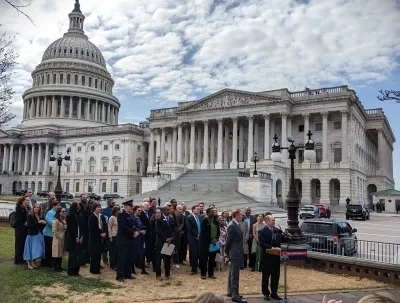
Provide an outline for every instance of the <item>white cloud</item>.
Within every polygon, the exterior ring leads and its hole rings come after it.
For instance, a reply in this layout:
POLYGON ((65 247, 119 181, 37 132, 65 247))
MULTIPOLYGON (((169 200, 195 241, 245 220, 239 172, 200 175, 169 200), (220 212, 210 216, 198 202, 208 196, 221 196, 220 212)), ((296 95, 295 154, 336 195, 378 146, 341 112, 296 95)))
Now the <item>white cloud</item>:
MULTIPOLYGON (((100 1, 89 0, 81 2, 81 9, 86 14, 85 28, 90 40, 99 47, 107 61, 107 66, 116 81, 115 94, 123 96, 122 103, 129 111, 138 101, 143 108, 157 107, 156 102, 166 104, 193 99, 197 96, 214 92, 225 87, 258 91, 285 87, 294 90, 308 86, 349 84, 355 86, 385 80, 397 66, 396 58, 400 53, 400 13, 395 0, 314 0, 306 1, 284 0, 226 0, 222 1, 212 0, 144 0, 132 2, 128 0, 100 1), (149 100, 143 101, 137 96, 152 96, 149 100)), ((40 61, 45 48, 66 31, 68 24, 67 14, 73 9, 74 0, 51 2, 52 9, 46 9, 50 4, 48 0, 35 0, 26 11, 35 21, 36 27, 1 2, 3 29, 11 33, 18 33, 14 45, 20 56, 13 83, 18 94, 15 99, 21 104, 21 93, 31 85, 30 73, 40 61)))

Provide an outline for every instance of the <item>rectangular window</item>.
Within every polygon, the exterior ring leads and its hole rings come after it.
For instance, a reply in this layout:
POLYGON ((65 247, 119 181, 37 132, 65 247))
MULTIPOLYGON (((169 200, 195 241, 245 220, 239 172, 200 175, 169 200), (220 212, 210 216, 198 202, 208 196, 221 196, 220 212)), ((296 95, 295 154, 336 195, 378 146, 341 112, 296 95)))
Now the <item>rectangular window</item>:
POLYGON ((321 186, 320 182, 317 182, 316 185, 316 197, 321 197, 321 186))
POLYGON ((71 81, 71 77, 69 73, 67 76, 67 84, 70 84, 71 81))
POLYGON ((60 74, 60 84, 63 84, 63 74, 60 74))
POLYGON ((337 121, 333 122, 333 129, 336 130, 340 130, 341 128, 341 122, 340 121, 337 121))
POLYGON ((104 151, 107 151, 108 149, 108 145, 104 145, 103 148, 104 151))
POLYGON ((103 172, 107 172, 107 164, 105 161, 103 164, 103 172))
POLYGON ((75 187, 75 192, 79 192, 80 190, 80 183, 78 182, 76 182, 75 187))
POLYGON ((69 166, 67 166, 67 173, 70 173, 71 167, 69 166))
POLYGON ((114 193, 118 192, 118 184, 119 183, 115 182, 113 184, 113 192, 116 192, 114 193))
POLYGON ((102 192, 105 193, 106 191, 106 182, 103 182, 102 185, 102 192))
POLYGON ((304 150, 298 150, 298 163, 301 164, 304 162, 304 150))
POLYGON ((334 163, 340 163, 342 159, 342 152, 341 148, 334 148, 334 163))
POLYGON ((76 165, 76 172, 79 173, 80 173, 81 167, 81 162, 77 162, 76 165))
POLYGON ((298 125, 298 132, 304 132, 304 125, 298 125))
POLYGON ((93 78, 89 77, 89 87, 92 87, 92 79, 93 78))
POLYGON ((56 74, 53 74, 53 84, 56 84, 56 74))
POLYGON ((136 183, 136 193, 140 193, 140 183, 136 183))
POLYGON ((117 159, 114 163, 114 171, 116 172, 120 171, 119 170, 120 161, 118 160, 117 159))
POLYGON ((82 151, 82 149, 79 145, 79 147, 77 147, 77 151, 80 152, 82 151))
POLYGON ((139 144, 137 147, 137 148, 138 153, 141 149, 141 146, 139 144))
POLYGON ((316 163, 321 163, 322 161, 322 149, 316 149, 316 163))
POLYGON ((82 86, 85 86, 85 76, 82 76, 82 86))
POLYGON ((140 168, 141 164, 140 162, 137 162, 137 173, 140 173, 141 169, 141 166, 140 168))
POLYGON ((78 85, 78 75, 75 75, 75 79, 74 84, 77 85, 78 85))
POLYGON ((115 144, 115 150, 119 150, 120 148, 119 144, 115 144))
POLYGON ((65 191, 68 192, 69 192, 70 183, 68 182, 66 182, 65 187, 65 191))
POLYGON ((322 131, 322 123, 315 123, 315 131, 322 131))
POLYGON ((95 86, 96 90, 98 86, 98 81, 99 80, 95 79, 95 86))

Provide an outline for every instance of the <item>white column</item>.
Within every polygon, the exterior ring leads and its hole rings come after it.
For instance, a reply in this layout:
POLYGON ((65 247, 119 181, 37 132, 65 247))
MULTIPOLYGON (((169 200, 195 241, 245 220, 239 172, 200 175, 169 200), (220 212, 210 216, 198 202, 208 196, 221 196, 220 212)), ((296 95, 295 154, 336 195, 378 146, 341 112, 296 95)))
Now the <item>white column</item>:
POLYGON ((164 164, 166 162, 165 155, 165 140, 166 130, 164 126, 162 129, 161 127, 160 149, 160 154, 161 160, 164 164))
POLYGON ((228 168, 229 164, 229 135, 230 129, 228 125, 225 125, 225 129, 224 146, 224 154, 223 158, 224 168, 228 168))
POLYGON ((323 151, 323 157, 322 162, 324 163, 328 163, 328 112, 323 112, 321 113, 323 120, 323 126, 322 124, 323 130, 323 147, 322 145, 323 151))
POLYGON ((22 172, 23 171, 22 168, 22 146, 20 143, 18 150, 18 160, 17 167, 16 171, 18 172, 22 172))
POLYGON ((198 126, 197 133, 196 150, 197 155, 196 158, 196 164, 199 168, 201 167, 202 159, 201 153, 202 149, 201 142, 202 144, 202 138, 201 140, 202 133, 202 129, 199 127, 198 126))
POLYGON ((203 120, 204 127, 203 150, 203 161, 201 165, 201 169, 208 169, 209 167, 209 121, 207 120, 203 120))
POLYGON ((57 108, 55 96, 53 94, 52 99, 52 112, 51 117, 56 117, 57 115, 57 108))
POLYGON ((245 162, 244 159, 244 125, 242 120, 242 123, 239 119, 238 124, 239 122, 239 162, 245 162))
POLYGON ((36 99, 36 108, 35 117, 39 117, 39 109, 40 99, 38 96, 36 99))
POLYGON ((182 123, 178 123, 178 131, 177 148, 177 163, 183 163, 183 138, 182 123))
POLYGON ((85 118, 86 120, 90 120, 90 99, 86 99, 86 102, 84 103, 85 105, 85 118))
POLYGON ((268 160, 269 158, 270 160, 270 147, 271 149, 270 142, 270 114, 266 113, 267 114, 264 114, 265 125, 264 126, 264 159, 268 160))
POLYGON ((190 135, 190 131, 188 127, 186 125, 184 129, 185 136, 184 151, 185 151, 184 160, 184 164, 189 164, 190 145, 190 141, 189 137, 190 135))
POLYGON ((81 117, 82 102, 82 99, 83 98, 79 97, 78 108, 77 112, 79 120, 81 117))
POLYGON ((190 159, 189 161, 188 168, 193 169, 195 168, 195 144, 196 140, 195 127, 195 121, 191 121, 190 124, 190 159))
POLYGON ((254 149, 253 142, 253 116, 247 116, 248 120, 248 147, 247 160, 248 164, 247 167, 249 168, 251 163, 251 159, 253 155, 253 147, 254 149))
POLYGON ((35 157, 35 145, 33 144, 31 144, 31 161, 30 174, 35 171, 34 161, 35 157))
POLYGON ((215 164, 215 168, 218 169, 222 169, 223 167, 223 126, 223 121, 222 119, 218 119, 218 137, 217 157, 217 163, 215 164))
MULTIPOLYGON (((281 127, 281 147, 287 147, 287 114, 285 113, 281 113, 282 124, 281 127)), ((283 151, 282 149, 282 158, 283 162, 287 162, 288 160, 288 151, 284 149, 283 151)), ((285 188, 281 189, 284 190, 284 189, 285 188)))
MULTIPOLYGON (((102 107, 101 122, 103 122, 104 124, 105 120, 105 104, 103 101, 102 104, 101 109, 102 107)), ((162 161, 166 160, 162 158, 162 161)))
POLYGON ((303 113, 304 121, 304 143, 307 142, 308 138, 307 134, 310 129, 309 122, 309 118, 310 114, 308 113, 303 113))
POLYGON ((61 96, 61 103, 60 116, 63 117, 65 116, 65 107, 64 96, 61 96))
POLYGON ((175 163, 177 162, 177 128, 176 125, 173 129, 172 136, 172 162, 175 163))
POLYGON ((216 129, 214 124, 211 124, 210 128, 211 130, 210 147, 210 168, 213 169, 214 169, 215 163, 215 145, 216 129))
POLYGON ((38 154, 37 170, 39 172, 43 171, 42 170, 42 144, 39 143, 38 154))
POLYGON ((259 124, 260 123, 256 122, 254 124, 254 131, 253 148, 253 153, 255 152, 259 155, 259 124))
POLYGON ((97 121, 98 121, 98 110, 99 112, 98 104, 98 100, 95 100, 95 115, 94 120, 97 121))
POLYGON ((30 108, 29 113, 30 111, 29 115, 29 118, 33 118, 34 108, 34 100, 32 97, 30 100, 30 108))
POLYGON ((230 164, 230 169, 237 169, 238 167, 237 157, 238 141, 238 119, 239 118, 235 117, 233 118, 232 119, 233 127, 232 134, 233 132, 232 145, 232 160, 230 164))
POLYGON ((14 144, 10 144, 9 162, 8 171, 13 171, 12 167, 14 154, 13 155, 14 149, 14 144))
POLYGON ((342 131, 342 142, 341 146, 342 154, 342 163, 347 163, 348 159, 348 133, 347 126, 348 112, 346 111, 341 111, 342 117, 342 121, 341 125, 342 131))
POLYGON ((290 135, 292 135, 292 116, 290 115, 288 115, 287 120, 287 133, 288 137, 290 135))
POLYGON ((152 130, 150 130, 150 140, 149 144, 148 161, 148 166, 147 171, 151 172, 152 170, 153 172, 154 158, 154 131, 152 130))
MULTIPOLYGON (((43 175, 47 175, 48 171, 49 154, 49 143, 46 143, 45 146, 45 153, 44 166, 43 175)), ((83 167, 82 168, 83 170, 83 167)))
POLYGON ((45 96, 44 101, 44 117, 47 117, 47 113, 48 101, 47 96, 45 96))
POLYGON ((8 171, 7 167, 8 167, 7 157, 8 155, 8 148, 6 144, 2 145, 4 146, 3 161, 2 168, 3 173, 4 171, 8 171))
POLYGON ((382 129, 378 129, 378 164, 379 170, 384 170, 384 156, 385 158, 384 149, 384 140, 383 131, 382 129))
POLYGON ((25 146, 24 159, 24 165, 23 172, 27 172, 29 171, 28 169, 28 165, 29 149, 29 145, 27 144, 23 145, 25 146))
POLYGON ((73 114, 73 99, 70 95, 69 97, 69 118, 72 118, 73 114))

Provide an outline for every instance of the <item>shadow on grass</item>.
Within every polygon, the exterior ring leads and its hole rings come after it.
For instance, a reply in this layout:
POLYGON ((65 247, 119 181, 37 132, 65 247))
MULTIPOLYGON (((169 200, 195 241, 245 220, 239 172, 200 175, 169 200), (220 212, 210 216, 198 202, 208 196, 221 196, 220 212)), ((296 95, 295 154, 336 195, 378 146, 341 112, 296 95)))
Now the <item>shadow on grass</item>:
MULTIPOLYGON (((42 268, 35 270, 30 270, 24 265, 16 266, 11 261, 1 261, 0 264, 0 302, 15 303, 27 302, 32 303, 42 303, 46 302, 45 297, 38 291, 31 290, 34 286, 39 287, 49 287, 55 285, 61 285, 65 287, 68 293, 75 292, 84 293, 88 293, 92 292, 108 294, 110 289, 116 289, 121 287, 99 279, 79 277, 70 277, 65 273, 57 273, 48 268, 42 268)), ((54 293, 47 296, 50 298, 55 299, 60 301, 68 299, 67 294, 63 293, 54 293)))

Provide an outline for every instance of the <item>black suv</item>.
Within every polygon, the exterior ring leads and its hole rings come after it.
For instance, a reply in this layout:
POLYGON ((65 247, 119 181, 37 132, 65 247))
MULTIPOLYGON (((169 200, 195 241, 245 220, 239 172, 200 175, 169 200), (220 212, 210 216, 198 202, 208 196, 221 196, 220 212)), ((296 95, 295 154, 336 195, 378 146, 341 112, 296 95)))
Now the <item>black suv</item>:
POLYGON ((113 199, 117 199, 122 198, 124 197, 121 197, 117 194, 104 194, 103 196, 103 200, 113 199))
POLYGON ((355 218, 361 218, 365 221, 370 219, 370 215, 368 210, 364 205, 360 204, 350 204, 346 206, 346 218, 347 220, 355 218))
POLYGON ((73 195, 68 192, 63 192, 61 196, 62 199, 73 199, 74 197, 73 195))
POLYGON ((37 196, 42 197, 47 197, 49 192, 47 191, 38 191, 37 194, 37 196))
POLYGON ((357 229, 353 229, 348 222, 344 220, 328 219, 320 220, 322 219, 310 219, 303 222, 301 226, 301 229, 306 238, 307 244, 312 247, 312 251, 345 256, 355 254, 357 251, 357 239, 356 235, 357 229))
POLYGON ((101 200, 101 196, 100 196, 95 193, 87 193, 88 198, 92 200, 101 200))

